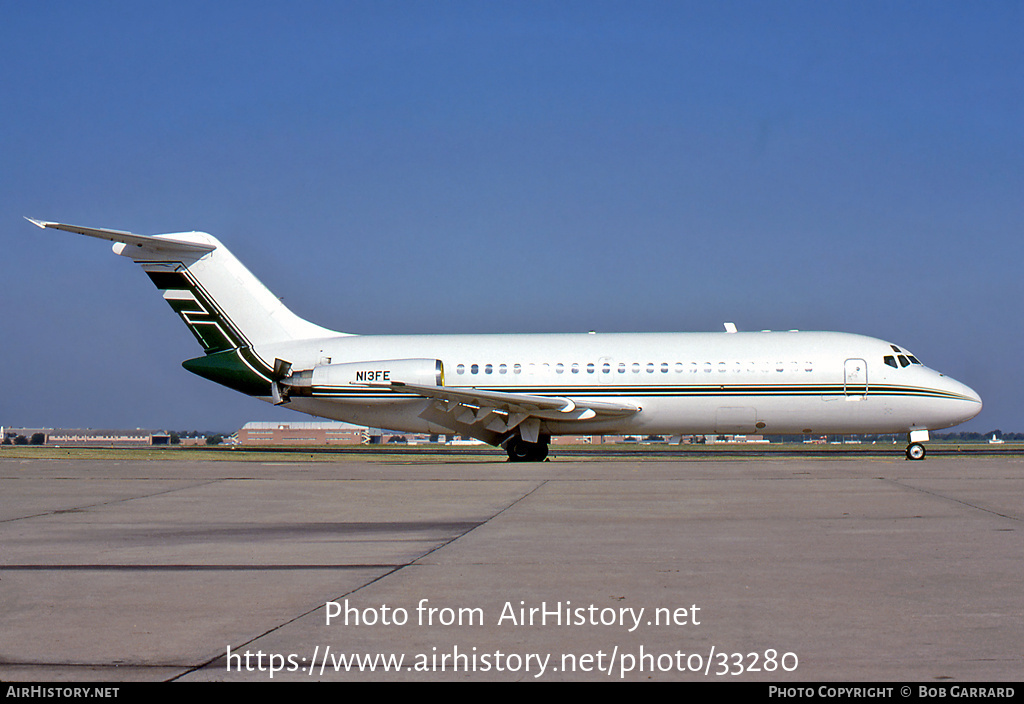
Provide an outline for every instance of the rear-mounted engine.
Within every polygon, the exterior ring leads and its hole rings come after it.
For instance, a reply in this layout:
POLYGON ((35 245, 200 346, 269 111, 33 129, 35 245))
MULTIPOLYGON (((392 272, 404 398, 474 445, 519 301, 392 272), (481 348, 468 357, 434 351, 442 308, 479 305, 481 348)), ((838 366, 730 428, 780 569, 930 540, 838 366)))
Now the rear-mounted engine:
POLYGON ((398 359, 394 360, 376 360, 316 366, 312 369, 293 373, 280 380, 279 384, 288 396, 307 396, 332 395, 332 391, 340 389, 350 390, 354 386, 369 384, 385 385, 396 382, 402 382, 410 384, 444 386, 444 375, 442 361, 434 359, 398 359))

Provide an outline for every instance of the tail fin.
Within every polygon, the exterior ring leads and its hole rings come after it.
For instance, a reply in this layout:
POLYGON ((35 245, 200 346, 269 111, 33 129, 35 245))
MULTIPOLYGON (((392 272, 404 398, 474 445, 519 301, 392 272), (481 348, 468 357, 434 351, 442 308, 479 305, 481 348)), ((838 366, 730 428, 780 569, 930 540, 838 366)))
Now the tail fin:
POLYGON ((302 319, 287 308, 212 235, 196 232, 143 236, 121 231, 82 227, 28 219, 39 227, 57 229, 113 241, 115 253, 130 258, 140 265, 196 338, 207 356, 183 363, 190 371, 250 394, 263 395, 268 392, 273 370, 273 360, 263 360, 256 351, 264 345, 294 340, 340 335, 302 319))

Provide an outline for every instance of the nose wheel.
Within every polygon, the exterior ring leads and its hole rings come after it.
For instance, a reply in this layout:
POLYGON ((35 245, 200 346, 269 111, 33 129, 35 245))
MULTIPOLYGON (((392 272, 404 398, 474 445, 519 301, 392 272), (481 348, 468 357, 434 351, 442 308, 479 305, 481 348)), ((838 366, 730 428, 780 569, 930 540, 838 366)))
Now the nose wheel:
POLYGON ((911 460, 923 460, 927 454, 923 444, 915 442, 909 445, 906 450, 906 459, 911 460))

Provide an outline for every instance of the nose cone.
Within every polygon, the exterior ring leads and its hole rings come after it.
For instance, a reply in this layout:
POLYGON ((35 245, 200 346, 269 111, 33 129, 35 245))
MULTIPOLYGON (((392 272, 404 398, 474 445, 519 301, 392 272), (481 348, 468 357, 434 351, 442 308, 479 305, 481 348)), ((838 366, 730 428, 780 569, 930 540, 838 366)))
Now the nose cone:
POLYGON ((965 422, 978 415, 982 409, 983 405, 980 395, 968 386, 952 378, 940 375, 941 387, 945 397, 943 427, 951 427, 965 422))

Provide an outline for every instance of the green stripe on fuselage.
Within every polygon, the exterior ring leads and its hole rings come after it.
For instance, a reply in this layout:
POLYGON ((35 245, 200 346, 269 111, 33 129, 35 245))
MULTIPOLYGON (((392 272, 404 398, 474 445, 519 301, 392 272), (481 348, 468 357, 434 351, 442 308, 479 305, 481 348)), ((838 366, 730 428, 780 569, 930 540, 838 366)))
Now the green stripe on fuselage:
POLYGON ((174 311, 180 314, 183 313, 207 313, 197 301, 184 299, 165 299, 174 311))
POLYGON ((194 335, 207 354, 214 354, 242 347, 244 342, 206 294, 197 283, 192 281, 185 271, 156 271, 146 270, 146 274, 161 291, 188 291, 193 299, 172 296, 164 298, 194 335))
POLYGON ((179 272, 146 271, 146 273, 159 290, 189 290, 192 288, 186 276, 179 272))
POLYGON ((187 370, 202 377, 249 395, 256 396, 268 396, 271 392, 270 384, 267 379, 254 371, 252 367, 243 360, 243 349, 235 349, 214 353, 201 357, 187 360, 181 364, 187 370))
MULTIPOLYGON (((191 279, 185 271, 158 271, 146 270, 147 274, 160 291, 188 291, 192 298, 171 295, 165 298, 170 306, 186 325, 206 352, 206 356, 186 360, 181 364, 185 369, 199 376, 243 393, 255 396, 267 396, 271 394, 270 369, 249 347, 199 284, 191 279)), ((182 263, 167 262, 162 264, 183 267, 182 263)))

